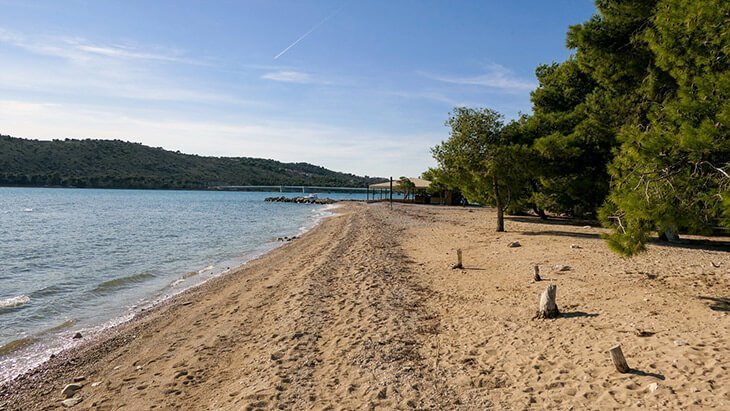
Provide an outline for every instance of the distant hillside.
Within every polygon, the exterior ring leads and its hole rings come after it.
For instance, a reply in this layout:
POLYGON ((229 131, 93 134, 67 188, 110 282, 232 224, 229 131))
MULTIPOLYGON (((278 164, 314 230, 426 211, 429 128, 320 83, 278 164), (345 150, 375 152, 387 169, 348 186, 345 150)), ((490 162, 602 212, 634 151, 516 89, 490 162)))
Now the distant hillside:
POLYGON ((0 135, 0 186, 43 186, 121 188, 175 188, 202 189, 220 185, 299 185, 364 187, 367 183, 380 180, 332 171, 321 167, 305 163, 284 163, 273 160, 252 158, 206 157, 179 153, 118 140, 63 140, 43 141, 23 139, 0 135))

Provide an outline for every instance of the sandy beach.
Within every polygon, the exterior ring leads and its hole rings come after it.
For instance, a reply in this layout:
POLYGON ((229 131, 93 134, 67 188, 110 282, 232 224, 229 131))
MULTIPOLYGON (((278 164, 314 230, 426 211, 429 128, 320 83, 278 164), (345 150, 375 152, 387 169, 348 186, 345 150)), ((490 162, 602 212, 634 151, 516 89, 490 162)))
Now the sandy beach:
POLYGON ((729 409, 730 401, 730 238, 713 238, 709 243, 649 244, 647 253, 628 260, 611 252, 599 235, 604 230, 581 223, 508 216, 505 233, 495 233, 493 209, 404 205, 348 203, 307 234, 237 269, 183 294, 71 352, 62 353, 37 370, 0 388, 0 411, 64 408, 62 389, 76 379, 79 386, 72 409, 129 410, 155 409, 208 410, 283 409, 620 409, 645 407, 656 409, 729 409), (556 284, 560 318, 548 320, 533 319, 541 292, 551 283, 556 284), (622 348, 632 372, 619 374, 606 351, 618 343, 622 348), (463 250, 464 269, 451 269, 458 247, 463 250), (538 264, 543 281, 533 281, 533 266, 538 264), (507 247, 516 240, 521 247, 507 247))

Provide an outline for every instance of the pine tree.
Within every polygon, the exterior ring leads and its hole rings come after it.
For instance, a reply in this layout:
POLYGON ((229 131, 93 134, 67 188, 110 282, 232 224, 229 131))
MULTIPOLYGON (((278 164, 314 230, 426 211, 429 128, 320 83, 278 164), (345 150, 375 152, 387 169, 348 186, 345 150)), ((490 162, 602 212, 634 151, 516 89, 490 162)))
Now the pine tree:
POLYGON ((730 3, 719 0, 664 0, 659 2, 642 35, 655 62, 656 71, 647 73, 646 82, 653 86, 641 89, 642 105, 647 107, 646 121, 623 126, 619 135, 621 147, 610 169, 613 182, 608 204, 602 210, 602 218, 615 224, 616 232, 609 237, 609 245, 623 254, 631 255, 643 250, 650 231, 655 230, 662 233, 680 230, 704 234, 719 224, 730 226, 730 137, 728 127, 730 123, 730 3), (655 72, 663 72, 664 80, 655 72))

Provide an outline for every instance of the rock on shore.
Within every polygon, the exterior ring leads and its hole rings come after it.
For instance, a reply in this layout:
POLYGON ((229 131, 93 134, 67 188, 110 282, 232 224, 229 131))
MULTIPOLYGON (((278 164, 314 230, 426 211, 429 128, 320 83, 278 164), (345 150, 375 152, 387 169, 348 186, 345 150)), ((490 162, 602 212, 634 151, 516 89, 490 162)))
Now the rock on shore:
POLYGON ((289 203, 310 204, 326 205, 335 203, 338 201, 328 198, 321 198, 299 197, 287 197, 282 196, 278 197, 269 197, 264 200, 267 202, 285 202, 289 203))

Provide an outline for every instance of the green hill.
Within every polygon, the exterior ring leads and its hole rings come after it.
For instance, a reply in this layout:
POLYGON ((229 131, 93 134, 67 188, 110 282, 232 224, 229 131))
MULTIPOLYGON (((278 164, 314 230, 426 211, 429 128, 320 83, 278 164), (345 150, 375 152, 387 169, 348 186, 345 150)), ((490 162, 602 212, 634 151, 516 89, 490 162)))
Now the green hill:
POLYGON ((39 186, 123 188, 203 189, 223 185, 306 185, 336 187, 365 187, 368 183, 381 180, 337 172, 306 163, 284 163, 273 160, 242 157, 207 157, 185 154, 118 140, 77 140, 73 139, 46 141, 23 139, 0 135, 0 186, 39 186))

